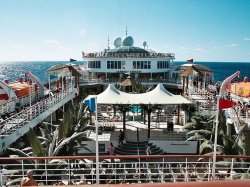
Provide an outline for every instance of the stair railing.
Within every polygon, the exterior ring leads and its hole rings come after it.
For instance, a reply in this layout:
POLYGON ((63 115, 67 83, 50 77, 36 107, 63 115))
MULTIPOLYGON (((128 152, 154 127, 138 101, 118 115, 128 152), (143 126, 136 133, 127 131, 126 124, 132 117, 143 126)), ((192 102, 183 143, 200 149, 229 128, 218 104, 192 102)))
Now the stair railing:
POLYGON ((140 155, 139 146, 139 127, 133 126, 135 125, 127 124, 126 125, 133 127, 137 129, 137 140, 136 138, 137 142, 137 155, 139 156, 140 155))
POLYGON ((140 155, 139 148, 139 128, 137 127, 136 126, 137 130, 137 155, 139 156, 140 155))

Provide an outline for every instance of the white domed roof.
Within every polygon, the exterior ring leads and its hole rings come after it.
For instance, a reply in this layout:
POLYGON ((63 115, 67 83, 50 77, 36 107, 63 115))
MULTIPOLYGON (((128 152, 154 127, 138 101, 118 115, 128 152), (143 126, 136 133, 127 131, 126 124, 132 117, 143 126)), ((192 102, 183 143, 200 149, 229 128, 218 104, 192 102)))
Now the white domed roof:
POLYGON ((123 40, 122 44, 124 45, 122 46, 133 46, 134 42, 133 38, 130 36, 126 36, 123 40))
POLYGON ((119 37, 117 37, 114 41, 114 46, 117 48, 122 46, 122 39, 119 37))

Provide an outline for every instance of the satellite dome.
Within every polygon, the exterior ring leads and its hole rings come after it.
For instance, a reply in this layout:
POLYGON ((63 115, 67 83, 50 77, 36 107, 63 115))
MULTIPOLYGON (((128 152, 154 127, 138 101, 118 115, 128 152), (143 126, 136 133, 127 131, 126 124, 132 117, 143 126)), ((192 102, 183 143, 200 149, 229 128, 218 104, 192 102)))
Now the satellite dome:
POLYGON ((147 45, 147 42, 145 40, 143 43, 144 49, 147 45))
POLYGON ((123 46, 133 46, 134 42, 133 38, 130 36, 126 36, 123 40, 123 46))
POLYGON ((114 45, 116 48, 121 47, 122 43, 122 39, 119 37, 114 40, 114 45))

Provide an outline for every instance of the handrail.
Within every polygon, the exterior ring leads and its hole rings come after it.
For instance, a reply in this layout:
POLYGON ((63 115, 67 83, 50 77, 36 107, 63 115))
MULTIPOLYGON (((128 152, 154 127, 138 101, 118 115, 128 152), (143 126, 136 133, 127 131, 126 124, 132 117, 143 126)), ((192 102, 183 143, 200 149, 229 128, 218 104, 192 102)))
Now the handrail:
MULTIPOLYGON (((140 159, 146 158, 157 159, 161 158, 159 159, 175 158, 173 159, 182 158, 199 159, 201 158, 208 159, 213 157, 213 155, 148 155, 150 156, 144 155, 114 155, 116 156, 104 155, 105 156, 100 155, 99 158, 101 160, 114 158, 112 159, 135 159, 142 158, 140 159)), ((91 159, 95 160, 96 158, 96 156, 89 156, 83 155, 85 156, 55 156, 51 157, 47 156, 41 157, 0 157, 0 161, 9 161, 14 160, 12 161, 19 160, 45 160, 62 159, 66 159, 64 160, 71 159, 76 159, 74 160, 81 159, 91 159)), ((236 155, 217 155, 217 158, 221 158, 219 159, 225 158, 229 158, 246 159, 250 159, 250 156, 236 155)))
POLYGON ((8 132, 12 130, 12 128, 19 128, 23 126, 27 121, 31 121, 33 119, 37 117, 42 113, 46 111, 51 107, 58 103, 69 95, 73 93, 73 89, 71 88, 67 88, 69 89, 64 90, 61 92, 54 94, 54 96, 49 97, 40 101, 29 107, 13 115, 5 120, 1 122, 1 126, 0 133, 2 135, 8 135, 8 132))
MULTIPOLYGON (((212 180, 211 175, 212 155, 132 155, 108 156, 99 156, 100 182, 103 183, 109 182, 118 184, 125 183, 132 183, 173 182, 208 181, 212 180)), ((86 184, 96 184, 96 175, 95 171, 96 167, 96 156, 57 156, 55 157, 0 157, 0 163, 4 165, 4 169, 0 174, 0 184, 4 185, 9 182, 5 180, 9 175, 12 180, 20 183, 21 178, 25 176, 26 171, 29 169, 33 169, 35 178, 39 185, 53 185, 59 181, 63 181, 67 184, 79 184, 83 179, 86 184)), ((216 175, 219 180, 229 180, 240 179, 240 176, 248 175, 250 163, 248 160, 250 156, 228 155, 217 155, 218 159, 226 158, 224 165, 219 163, 216 164, 216 175), (234 158, 238 158, 238 160, 232 159, 234 158), (242 158, 246 158, 245 162, 242 158)))

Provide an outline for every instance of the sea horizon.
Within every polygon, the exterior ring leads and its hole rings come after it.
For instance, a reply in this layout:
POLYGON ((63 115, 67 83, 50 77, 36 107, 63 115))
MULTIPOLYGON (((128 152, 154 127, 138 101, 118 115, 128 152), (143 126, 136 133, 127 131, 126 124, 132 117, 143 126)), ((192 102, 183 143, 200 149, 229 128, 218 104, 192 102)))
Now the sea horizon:
MULTIPOLYGON (((82 65, 83 64, 87 62, 82 60, 83 61, 76 61, 72 62, 68 61, 13 61, 10 63, 4 62, 6 63, 0 63, 0 79, 8 79, 11 83, 11 81, 15 81, 19 79, 21 75, 23 75, 26 71, 30 71, 31 72, 39 78, 45 84, 48 80, 48 75, 46 75, 47 70, 51 67, 58 64, 69 64, 69 63, 82 65)), ((249 63, 245 62, 225 62, 195 61, 194 64, 201 64, 206 66, 212 70, 214 74, 214 82, 221 81, 222 81, 229 76, 237 71, 241 71, 241 75, 240 78, 242 79, 245 77, 250 77, 250 67, 249 63)), ((174 61, 174 65, 177 66, 187 63, 189 63, 185 61, 174 61)))
MULTIPOLYGON (((7 63, 21 63, 38 62, 40 63, 45 62, 43 63, 52 62, 72 62, 68 60, 14 60, 12 61, 0 61, 0 64, 7 63)), ((196 63, 203 63, 201 62, 208 63, 250 63, 250 61, 196 61, 192 62, 195 64, 196 63)), ((174 64, 176 62, 182 62, 191 63, 186 60, 174 60, 174 64)), ((72 63, 77 62, 86 62, 83 60, 77 60, 72 63)))

